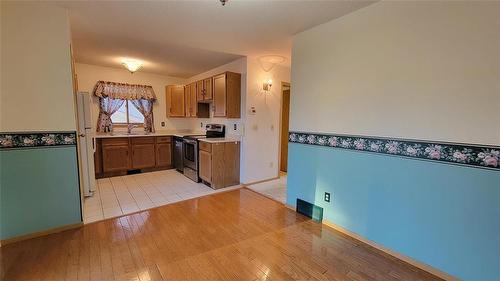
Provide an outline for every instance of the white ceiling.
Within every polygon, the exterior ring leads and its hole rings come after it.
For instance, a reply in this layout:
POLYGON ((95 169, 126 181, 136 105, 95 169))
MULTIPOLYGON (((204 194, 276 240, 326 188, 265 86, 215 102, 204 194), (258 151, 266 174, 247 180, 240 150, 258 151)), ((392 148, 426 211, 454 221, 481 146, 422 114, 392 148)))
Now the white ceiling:
POLYGON ((168 1, 160 2, 138 1, 133 2, 119 1, 62 1, 55 4, 68 8, 70 18, 75 58, 77 62, 114 67, 121 67, 120 62, 121 58, 133 58, 145 61, 141 71, 179 77, 190 77, 234 60, 242 56, 257 56, 269 54, 281 55, 287 57, 289 63, 292 35, 320 24, 342 16, 373 3, 369 1, 259 1, 231 0, 223 7, 218 0, 207 0, 203 1, 168 1))

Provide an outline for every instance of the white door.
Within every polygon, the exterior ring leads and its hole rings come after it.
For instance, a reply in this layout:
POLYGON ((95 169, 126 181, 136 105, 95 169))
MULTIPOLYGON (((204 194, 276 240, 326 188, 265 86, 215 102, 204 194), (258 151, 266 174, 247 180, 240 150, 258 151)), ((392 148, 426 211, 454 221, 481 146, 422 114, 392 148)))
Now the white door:
POLYGON ((78 92, 77 97, 78 114, 79 130, 78 134, 80 147, 79 148, 81 157, 80 162, 82 173, 82 179, 84 196, 92 196, 94 191, 96 190, 96 186, 94 162, 94 142, 92 125, 91 106, 91 97, 89 93, 85 92, 78 92))

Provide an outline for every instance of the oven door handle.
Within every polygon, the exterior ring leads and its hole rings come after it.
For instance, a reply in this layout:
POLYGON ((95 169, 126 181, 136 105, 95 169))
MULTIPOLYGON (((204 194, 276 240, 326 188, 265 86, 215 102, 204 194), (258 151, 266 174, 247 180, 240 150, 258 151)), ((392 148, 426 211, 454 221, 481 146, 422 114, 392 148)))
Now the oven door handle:
POLYGON ((184 139, 183 142, 186 143, 194 145, 196 145, 197 141, 196 140, 192 140, 184 139))

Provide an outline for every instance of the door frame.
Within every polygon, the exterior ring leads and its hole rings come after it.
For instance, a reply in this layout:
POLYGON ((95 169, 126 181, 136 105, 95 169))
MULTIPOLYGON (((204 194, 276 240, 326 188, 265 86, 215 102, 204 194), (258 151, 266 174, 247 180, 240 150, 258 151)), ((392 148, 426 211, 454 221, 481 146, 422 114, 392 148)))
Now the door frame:
MULTIPOLYGON (((291 90, 290 82, 283 82, 282 80, 281 84, 280 95, 280 101, 279 122, 279 134, 278 155, 277 175, 278 179, 280 177, 281 169, 281 157, 282 149, 281 145, 282 131, 283 119, 282 121, 283 105, 283 91, 286 89, 291 90)), ((291 95, 291 91, 290 90, 290 95, 291 95)))

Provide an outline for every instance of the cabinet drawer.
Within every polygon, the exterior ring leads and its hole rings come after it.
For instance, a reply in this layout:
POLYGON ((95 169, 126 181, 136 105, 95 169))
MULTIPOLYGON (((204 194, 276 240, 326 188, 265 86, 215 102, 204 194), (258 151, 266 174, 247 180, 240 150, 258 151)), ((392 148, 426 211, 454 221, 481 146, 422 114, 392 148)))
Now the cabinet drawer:
POLYGON ((207 142, 200 141, 199 144, 199 149, 203 151, 209 152, 209 153, 211 152, 211 148, 212 148, 210 143, 205 143, 207 142))
POLYGON ((102 144, 103 146, 118 145, 128 145, 128 138, 103 138, 102 140, 102 144))
POLYGON ((154 144, 155 142, 155 141, 154 137, 133 137, 129 139, 131 139, 131 143, 134 144, 154 144))
POLYGON ((156 143, 170 143, 172 139, 172 137, 170 136, 158 136, 160 137, 156 137, 156 143))

